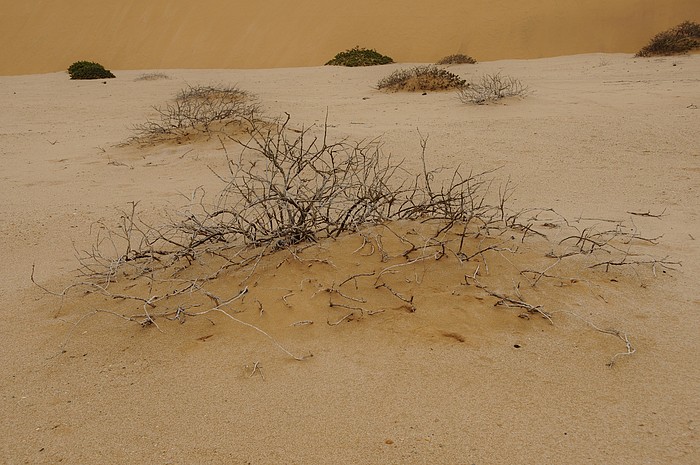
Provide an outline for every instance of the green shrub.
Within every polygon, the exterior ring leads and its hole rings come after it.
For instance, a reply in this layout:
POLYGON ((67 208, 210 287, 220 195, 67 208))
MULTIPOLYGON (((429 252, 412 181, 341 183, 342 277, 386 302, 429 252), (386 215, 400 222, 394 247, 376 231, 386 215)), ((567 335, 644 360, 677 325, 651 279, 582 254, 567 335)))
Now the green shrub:
POLYGON ((341 66, 353 67, 360 66, 372 66, 377 65, 390 64, 394 62, 392 58, 381 54, 373 49, 367 49, 356 47, 352 49, 339 53, 331 60, 326 63, 326 65, 341 66))
POLYGON ((87 61, 78 61, 69 66, 68 71, 71 79, 100 79, 115 78, 114 74, 104 68, 101 64, 87 61))
POLYGON ((465 85, 465 81, 458 76, 444 69, 438 68, 434 66, 418 66, 413 68, 397 70, 388 76, 380 80, 377 85, 377 89, 391 91, 438 91, 443 90, 458 89, 465 85))
POLYGON ((649 43, 638 52, 635 56, 639 57, 660 56, 665 56, 686 53, 696 49, 700 49, 700 24, 694 22, 686 21, 668 30, 662 32, 653 37, 649 43))
POLYGON ((442 65, 463 64, 473 64, 477 63, 475 59, 469 56, 462 54, 455 54, 444 57, 436 62, 436 65, 442 65))

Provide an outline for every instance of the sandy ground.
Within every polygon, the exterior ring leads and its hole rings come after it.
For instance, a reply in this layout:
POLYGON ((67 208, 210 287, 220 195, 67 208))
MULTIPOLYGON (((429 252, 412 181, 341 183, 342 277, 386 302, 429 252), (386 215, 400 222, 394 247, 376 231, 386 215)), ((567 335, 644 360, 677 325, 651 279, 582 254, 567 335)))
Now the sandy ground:
MULTIPOLYGON (((591 54, 567 57, 454 66, 451 70, 468 79, 496 70, 521 79, 532 91, 525 99, 484 106, 462 105, 453 93, 383 94, 372 86, 400 64, 359 70, 330 67, 263 70, 168 70, 169 80, 135 81, 142 71, 122 71, 112 81, 74 82, 63 73, 0 78, 0 199, 1 280, 0 463, 35 463, 523 463, 691 464, 699 462, 700 366, 698 359, 700 243, 699 193, 700 55, 639 60, 625 54, 591 54), (552 314, 553 326, 541 318, 521 319, 516 310, 493 306, 496 299, 460 283, 475 263, 420 263, 395 277, 415 284, 415 313, 387 305, 384 312, 327 326, 344 315, 300 286, 321 284, 382 264, 355 252, 363 242, 355 235, 311 251, 335 263, 299 262, 278 254, 260 263, 259 278, 239 317, 264 329, 293 353, 314 355, 303 361, 292 360, 262 335, 222 316, 191 318, 181 325, 161 320, 162 332, 102 314, 80 320, 94 307, 127 314, 140 305, 111 299, 96 300, 73 293, 63 301, 31 285, 32 264, 39 283, 57 291, 76 280, 74 251, 91 247, 97 221, 116 226, 120 209, 137 200, 149 219, 178 208, 199 185, 214 194, 221 185, 212 172, 226 165, 219 141, 118 148, 132 133, 130 127, 154 115, 151 106, 164 103, 183 87, 199 83, 235 84, 256 94, 268 115, 291 113, 296 127, 322 124, 327 114, 332 138, 382 138, 385 152, 406 160, 408 169, 419 166, 420 133, 428 136, 428 161, 433 164, 492 170, 497 183, 509 178, 517 185, 512 208, 552 207, 575 224, 585 218, 632 221, 646 237, 664 236, 648 253, 683 262, 680 270, 594 271, 576 267, 561 271, 587 284, 528 288, 524 278, 501 277, 494 261, 486 279, 506 293, 519 281, 526 296, 552 314), (619 338, 594 330, 582 318, 603 329, 617 329, 628 337, 636 353, 605 364, 626 346, 619 338), (254 296, 266 305, 262 315, 253 304, 254 296), (661 219, 634 215, 628 212, 662 214, 661 219), (314 325, 289 326, 309 318, 314 325), (249 376, 256 361, 263 371, 249 376)), ((237 275, 217 283, 217 292, 233 296, 241 289, 237 275)))
POLYGON ((77 60, 96 60, 109 69, 177 68, 260 68, 322 65, 339 52, 355 46, 374 48, 400 62, 434 62, 452 53, 465 53, 481 61, 548 57, 598 52, 635 53, 654 35, 684 21, 700 21, 697 0, 589 0, 585 2, 574 0, 443 0, 427 2, 415 0, 353 1, 270 0, 263 2, 225 0, 162 0, 109 2, 89 0, 44 1, 40 0, 0 0, 0 75, 44 73, 64 70, 77 60))

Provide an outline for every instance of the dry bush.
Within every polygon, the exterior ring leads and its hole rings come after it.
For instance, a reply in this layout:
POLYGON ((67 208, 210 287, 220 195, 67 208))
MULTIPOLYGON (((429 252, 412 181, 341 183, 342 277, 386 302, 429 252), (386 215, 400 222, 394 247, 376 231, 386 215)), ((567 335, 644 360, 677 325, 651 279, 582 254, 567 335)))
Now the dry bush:
POLYGON ((168 75, 161 72, 154 72, 150 73, 145 73, 138 76, 134 81, 147 81, 164 80, 168 80, 173 79, 168 75))
POLYGON ((236 87, 212 85, 208 86, 192 86, 179 92, 173 101, 154 108, 158 117, 136 126, 134 130, 136 134, 135 139, 139 141, 173 137, 181 137, 197 133, 208 133, 214 129, 220 129, 232 124, 243 124, 254 117, 259 108, 256 98, 251 94, 236 87))
POLYGON ((443 65, 464 64, 475 64, 478 62, 470 56, 463 54, 454 54, 446 56, 439 60, 434 64, 439 65, 443 65))
POLYGON ((504 98, 511 97, 523 97, 528 93, 528 89, 517 79, 497 73, 484 75, 479 82, 475 83, 471 82, 462 87, 458 94, 459 98, 463 103, 478 104, 484 104, 497 101, 504 98))
POLYGON ((397 70, 380 80, 377 85, 377 89, 388 91, 437 91, 457 89, 461 88, 466 82, 458 76, 444 69, 438 68, 434 66, 418 66, 413 68, 397 70))
MULTIPOLYGON (((515 309, 520 318, 539 316, 552 323, 552 312, 529 300, 539 298, 534 288, 550 282, 546 292, 565 292, 581 281, 580 274, 616 269, 648 267, 653 271, 671 269, 678 263, 637 252, 632 246, 655 244, 656 238, 643 238, 636 229, 617 222, 601 228, 599 220, 580 228, 548 209, 511 211, 508 204, 513 191, 508 182, 495 192, 490 189, 489 173, 475 174, 457 169, 429 168, 426 159, 427 138, 421 139, 423 167, 414 173, 382 152, 379 142, 329 141, 327 124, 316 136, 312 130, 288 131, 289 119, 273 125, 251 121, 250 140, 237 142, 242 148, 238 158, 227 157, 228 169, 219 175, 224 187, 211 204, 200 189, 193 194, 191 204, 175 212, 159 226, 142 219, 135 203, 121 214, 116 228, 101 222, 94 248, 79 255, 84 280, 58 292, 46 291, 64 298, 71 289, 81 290, 80 298, 95 309, 77 318, 74 328, 91 315, 108 314, 145 327, 183 323, 190 318, 220 315, 269 338, 280 350, 299 361, 307 357, 288 350, 250 319, 262 315, 268 302, 279 302, 291 308, 289 298, 299 298, 309 318, 341 312, 326 321, 329 326, 389 311, 416 312, 431 299, 421 299, 423 283, 454 291, 441 297, 460 307, 465 295, 494 300, 494 305, 515 309), (354 241, 353 262, 365 256, 350 273, 336 269, 333 260, 347 260, 343 257, 323 255, 329 245, 348 240, 354 241), (103 301, 122 300, 129 309, 108 310, 103 301), (525 243, 541 244, 528 250, 525 243), (533 249, 543 253, 533 258, 533 249), (247 319, 237 314, 248 311, 247 319), (313 300, 320 293, 327 298, 313 300), (314 272, 312 265, 323 268, 314 272)), ((609 360, 635 352, 625 332, 597 327, 584 319, 594 329, 621 339, 627 348, 609 360)), ((291 325, 312 323, 306 318, 291 325)))
MULTIPOLYGON (((217 174, 225 184, 214 205, 200 204, 194 207, 198 214, 188 214, 185 219, 158 230, 152 228, 138 240, 139 247, 133 247, 134 241, 129 239, 127 249, 115 262, 98 260, 98 267, 113 270, 121 263, 144 259, 155 260, 167 256, 176 261, 183 257, 195 257, 213 244, 239 243, 246 247, 264 247, 272 251, 304 242, 312 242, 354 231, 360 227, 392 220, 438 219, 450 222, 468 222, 477 217, 483 225, 490 224, 497 215, 493 208, 485 206, 480 191, 486 182, 481 175, 465 175, 457 171, 447 177, 447 182, 436 184, 435 180, 440 170, 425 170, 419 174, 408 173, 401 164, 383 153, 377 141, 354 143, 346 141, 328 142, 326 127, 321 137, 313 137, 309 129, 296 133, 287 129, 289 119, 279 124, 270 124, 250 119, 249 140, 245 142, 235 141, 243 147, 237 159, 228 158, 228 172, 217 174)), ((94 266, 86 266, 91 273, 95 271, 94 266)))
POLYGON ((649 43, 638 52, 635 56, 639 57, 662 56, 681 54, 686 53, 693 50, 700 49, 700 24, 694 22, 686 21, 678 25, 653 37, 649 43))

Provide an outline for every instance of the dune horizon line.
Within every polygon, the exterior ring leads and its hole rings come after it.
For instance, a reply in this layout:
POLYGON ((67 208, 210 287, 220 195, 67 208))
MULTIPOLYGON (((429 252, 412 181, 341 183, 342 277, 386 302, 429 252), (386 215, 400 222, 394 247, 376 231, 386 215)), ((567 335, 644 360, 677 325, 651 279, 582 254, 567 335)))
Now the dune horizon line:
POLYGON ((387 0, 381 3, 359 0, 351 4, 338 0, 324 2, 271 0, 262 5, 253 2, 210 0, 195 2, 180 0, 97 2, 86 0, 67 0, 63 2, 0 0, 0 37, 5 45, 0 51, 0 75, 34 74, 64 70, 75 60, 95 60, 112 69, 235 68, 269 68, 321 66, 339 52, 357 46, 375 49, 399 62, 433 62, 447 55, 461 52, 481 61, 505 59, 527 59, 587 53, 634 53, 655 34, 686 20, 697 20, 698 12, 696 0, 672 0, 661 5, 654 0, 592 0, 583 4, 573 0, 516 1, 512 0, 444 0, 433 2, 387 0))

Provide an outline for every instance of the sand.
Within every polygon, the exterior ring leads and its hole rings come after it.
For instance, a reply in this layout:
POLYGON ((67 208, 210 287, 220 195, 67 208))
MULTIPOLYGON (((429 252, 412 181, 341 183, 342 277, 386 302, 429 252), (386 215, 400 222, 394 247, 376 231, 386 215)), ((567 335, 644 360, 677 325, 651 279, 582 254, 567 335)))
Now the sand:
MULTIPOLYGON (((637 60, 628 54, 589 54, 545 59, 497 61, 449 68, 467 80, 496 70, 521 79, 532 91, 527 97, 484 106, 463 105, 452 93, 380 93, 372 85, 401 64, 361 69, 326 67, 259 70, 167 70, 168 80, 136 81, 143 71, 121 71, 110 81, 74 82, 64 72, 0 78, 1 235, 0 305, 2 362, 0 382, 0 463, 462 463, 466 464, 591 463, 693 464, 699 462, 700 366, 698 360, 700 241, 699 195, 700 55, 637 60), (357 235, 304 252, 334 263, 301 262, 279 254, 266 258, 238 317, 261 328, 295 354, 314 354, 303 362, 292 359, 261 334, 220 315, 188 319, 183 325, 160 319, 162 331, 103 314, 81 319, 95 308, 122 313, 139 312, 140 303, 82 297, 79 291, 64 299, 45 293, 29 280, 34 266, 37 283, 57 291, 77 280, 74 250, 90 249, 99 223, 117 225, 120 210, 137 201, 148 219, 179 208, 199 185, 213 195, 222 185, 212 172, 226 167, 219 140, 118 147, 133 134, 130 127, 153 116, 152 106, 164 103, 183 87, 199 83, 235 84, 257 95, 267 115, 292 114, 294 128, 323 124, 327 114, 331 138, 382 138, 384 151, 405 160, 410 170, 420 166, 420 133, 428 137, 428 163, 493 171, 494 186, 510 178, 516 187, 512 208, 552 208, 575 224, 585 218, 626 220, 648 237, 661 236, 656 246, 641 246, 658 257, 683 262, 678 270, 589 270, 575 267, 559 272, 582 279, 574 285, 529 288, 527 279, 497 274, 497 254, 483 277, 502 292, 512 292, 516 278, 526 296, 552 314, 553 325, 536 315, 524 320, 516 309, 494 307, 495 297, 460 283, 475 263, 459 266, 454 258, 415 264, 394 277, 414 292, 416 312, 408 312, 387 294, 375 304, 386 311, 329 325, 344 316, 307 287, 382 265, 376 257, 353 253, 363 244, 357 235), (606 364, 626 347, 620 338, 594 330, 584 319, 603 329, 617 329, 628 338, 636 352, 606 364), (266 305, 259 314, 253 296, 266 305), (257 362, 264 376, 250 373, 257 362), (313 325, 289 326, 307 319, 313 325)), ((220 281, 216 291, 231 297, 241 290, 239 275, 220 281)), ((523 250, 545 252, 528 239, 523 250)), ((230 140, 226 150, 238 153, 230 140)))
POLYGON ((76 60, 97 60, 109 69, 178 68, 260 68, 322 65, 339 52, 357 45, 376 49, 400 62, 434 62, 447 55, 464 52, 480 61, 504 59, 535 58, 598 52, 637 52, 654 34, 687 20, 699 21, 697 0, 625 0, 609 1, 541 0, 536 2, 511 0, 384 1, 379 5, 373 1, 297 1, 271 0, 266 2, 206 0, 166 0, 99 2, 93 0, 39 1, 0 0, 0 76, 63 71, 76 60))

